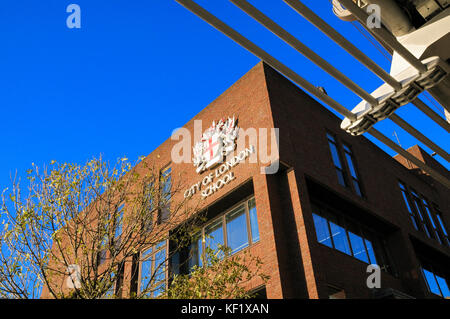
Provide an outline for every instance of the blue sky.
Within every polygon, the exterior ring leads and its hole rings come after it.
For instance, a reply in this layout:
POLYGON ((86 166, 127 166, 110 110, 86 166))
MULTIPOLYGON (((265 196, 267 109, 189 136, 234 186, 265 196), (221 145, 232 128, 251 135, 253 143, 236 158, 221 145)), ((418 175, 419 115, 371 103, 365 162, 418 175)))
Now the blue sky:
MULTIPOLYGON (((52 160, 81 163, 100 154, 111 161, 125 155, 133 160, 148 154, 169 137, 173 129, 184 124, 254 66, 259 60, 172 0, 130 1, 106 0, 3 0, 0 9, 0 114, 2 135, 0 157, 0 189, 10 185, 10 174, 17 170, 21 176, 34 163, 41 165, 52 160), (78 30, 66 28, 66 8, 72 2, 81 6, 82 28, 78 30)), ((316 85, 325 87, 329 95, 352 110, 360 99, 235 7, 226 0, 197 1, 316 85)), ((340 69, 370 92, 380 85, 381 81, 287 6, 281 1, 253 0, 251 2, 340 69)), ((329 0, 310 0, 305 3, 384 68, 388 71, 390 63, 352 24, 340 21, 332 13, 329 0)), ((397 112, 442 146, 447 147, 448 134, 412 106, 405 106, 397 112)), ((388 121, 375 126, 391 139, 395 127, 403 147, 408 147, 418 142, 388 121)))

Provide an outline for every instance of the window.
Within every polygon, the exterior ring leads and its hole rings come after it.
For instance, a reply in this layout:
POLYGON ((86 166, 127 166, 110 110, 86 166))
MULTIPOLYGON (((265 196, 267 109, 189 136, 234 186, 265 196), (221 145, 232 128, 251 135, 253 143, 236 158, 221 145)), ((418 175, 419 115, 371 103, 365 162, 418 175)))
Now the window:
POLYGON ((366 239, 364 239, 364 243, 367 250, 367 254, 369 255, 369 259, 371 264, 377 264, 377 261, 375 255, 374 249, 371 241, 366 239))
POLYGON ((131 298, 135 298, 138 291, 139 273, 139 253, 135 253, 132 257, 131 277, 130 284, 130 296, 131 298))
POLYGON ((442 243, 441 237, 436 226, 435 222, 434 222, 430 207, 427 200, 423 197, 422 198, 423 207, 424 207, 427 214, 428 219, 432 227, 432 228, 434 235, 434 236, 441 245, 442 243))
POLYGON ((255 199, 252 198, 245 201, 206 224, 192 242, 189 248, 189 253, 188 262, 189 270, 196 265, 203 266, 204 253, 206 246, 216 251, 221 244, 222 245, 231 249, 231 254, 236 253, 260 240, 257 218, 257 213, 255 203, 255 199))
POLYGON ((124 208, 124 204, 121 204, 118 208, 116 217, 114 220, 115 227, 114 230, 114 239, 115 243, 120 244, 120 238, 122 234, 123 228, 123 222, 124 208))
POLYGON ((384 243, 377 235, 355 222, 337 215, 323 208, 315 207, 313 217, 318 242, 324 245, 342 252, 368 264, 378 264, 382 270, 391 271, 388 261, 387 254, 384 248, 384 243))
POLYGON ((252 242, 256 242, 260 240, 259 234, 259 230, 257 221, 257 217, 255 199, 253 198, 248 201, 248 208, 250 220, 250 224, 252 237, 252 242))
POLYGON ((121 204, 118 209, 117 218, 115 221, 116 226, 115 229, 115 236, 118 237, 122 235, 122 228, 123 222, 122 224, 123 219, 124 209, 124 204, 121 204))
POLYGON ((435 215, 436 216, 437 224, 439 228, 444 241, 445 241, 448 246, 450 246, 450 242, 447 230, 441 216, 442 216, 441 212, 440 212, 438 207, 435 203, 434 205, 435 215))
POLYGON ((339 250, 340 251, 349 255, 351 255, 351 253, 346 231, 344 228, 333 222, 329 221, 329 224, 331 232, 331 238, 335 249, 339 250))
POLYGON ((155 181, 153 180, 151 180, 146 187, 147 187, 146 193, 147 197, 147 203, 149 210, 149 211, 153 211, 155 208, 155 181))
POLYGON ((360 236, 350 231, 348 231, 348 235, 350 240, 351 245, 353 254, 354 257, 366 263, 371 263, 376 264, 376 260, 375 257, 373 262, 370 262, 369 259, 368 249, 366 248, 365 241, 367 242, 369 241, 365 240, 360 236))
POLYGON ((116 271, 112 271, 111 274, 111 284, 109 288, 105 294, 103 298, 107 299, 114 298, 120 298, 122 297, 122 293, 124 274, 124 264, 123 262, 118 265, 118 269, 116 273, 116 271))
POLYGON ((156 194, 155 189, 154 190, 155 184, 153 180, 148 183, 147 188, 145 192, 146 199, 147 201, 146 205, 148 206, 148 214, 143 218, 142 225, 143 229, 147 232, 152 232, 150 231, 154 228, 153 227, 154 220, 153 220, 156 207, 156 202, 155 198, 156 194))
POLYGON ((232 254, 248 246, 250 241, 249 242, 246 215, 246 208, 243 204, 233 211, 226 215, 226 219, 227 241, 228 245, 231 249, 232 254))
POLYGON ((327 132, 327 138, 330 150, 337 175, 339 184, 345 187, 351 187, 358 196, 363 197, 363 192, 360 177, 358 172, 354 155, 350 146, 346 144, 342 144, 343 153, 340 153, 340 151, 337 139, 331 134, 327 132), (343 159, 347 166, 343 165, 342 157, 343 159), (347 170, 349 170, 351 174, 347 175, 347 170), (349 180, 351 181, 349 186, 349 180), (343 154, 343 157, 340 155, 343 154))
POLYGON ((170 213, 171 188, 172 184, 171 175, 171 168, 170 166, 160 171, 160 186, 161 200, 160 211, 158 215, 158 225, 168 220, 170 213))
POLYGON ((317 238, 318 242, 327 246, 333 248, 332 242, 331 241, 331 237, 328 223, 327 219, 324 218, 316 214, 313 214, 313 218, 314 220, 317 238))
POLYGON ((450 292, 447 280, 444 278, 438 275, 431 269, 429 270, 425 268, 422 268, 422 271, 429 290, 431 292, 437 295, 441 296, 445 298, 450 297, 450 292))
POLYGON ((419 196, 417 192, 411 189, 408 190, 405 184, 399 182, 399 184, 403 198, 415 229, 424 232, 429 238, 436 239, 441 244, 445 244, 450 246, 450 243, 446 229, 444 226, 439 210, 436 204, 430 205, 427 199, 423 196, 419 196), (434 212, 432 211, 432 207, 434 208, 434 212))
POLYGON ((432 237, 428 228, 427 221, 425 220, 421 204, 419 196, 417 195, 415 191, 411 190, 412 199, 417 213, 419 217, 420 222, 423 230, 430 239, 432 237))
POLYGON ((153 273, 153 265, 152 252, 152 248, 150 248, 142 254, 142 258, 143 260, 141 264, 141 269, 140 288, 141 292, 145 290, 149 286, 153 273))
POLYGON ((106 223, 100 226, 98 226, 103 228, 104 235, 100 243, 100 249, 97 255, 97 266, 101 265, 106 261, 107 257, 108 245, 111 248, 117 247, 120 243, 120 237, 122 234, 123 228, 123 224, 124 204, 119 205, 115 214, 108 213, 106 223), (115 232, 111 235, 112 230, 115 232), (111 238, 112 235, 115 238, 111 238))
POLYGON ((114 281, 111 284, 111 285, 104 295, 102 299, 109 299, 114 298, 115 286, 114 279, 115 281, 115 275, 113 272, 111 275, 111 281, 114 281))
POLYGON ((141 259, 140 284, 140 289, 141 293, 145 293, 149 297, 157 298, 164 290, 166 283, 166 241, 161 241, 161 242, 145 251, 142 255, 141 259))
POLYGON ((337 143, 335 139, 335 137, 328 133, 327 132, 327 137, 332 157, 333 161, 335 167, 339 182, 342 186, 347 187, 347 182, 346 182, 344 169, 342 165, 337 143))
POLYGON ((223 228, 224 223, 222 218, 221 218, 214 221, 208 226, 204 229, 204 239, 206 247, 208 247, 213 250, 217 250, 220 246, 225 244, 224 237, 224 226, 223 228))
POLYGON ((124 262, 121 262, 118 267, 118 275, 115 284, 115 297, 117 298, 121 298, 122 296, 123 287, 124 273, 124 262))
POLYGON ((107 257, 107 249, 108 237, 109 236, 105 235, 102 240, 100 244, 100 248, 101 248, 97 255, 97 266, 101 265, 102 264, 106 261, 107 257))
POLYGON ((203 264, 202 263, 202 255, 203 245, 202 234, 197 234, 191 244, 189 248, 189 252, 188 265, 189 269, 190 269, 196 265, 200 266, 200 268, 203 264))
POLYGON ((355 163, 355 161, 351 148, 345 144, 343 144, 343 146, 344 152, 348 167, 349 167, 351 177, 353 184, 354 190, 361 198, 363 195, 359 178, 359 174, 357 173, 357 169, 355 163))
POLYGON ((406 187, 403 183, 399 183, 399 186, 401 190, 403 198, 409 214, 414 227, 417 230, 419 230, 419 222, 416 215, 415 214, 412 209, 409 200, 409 196, 406 187))

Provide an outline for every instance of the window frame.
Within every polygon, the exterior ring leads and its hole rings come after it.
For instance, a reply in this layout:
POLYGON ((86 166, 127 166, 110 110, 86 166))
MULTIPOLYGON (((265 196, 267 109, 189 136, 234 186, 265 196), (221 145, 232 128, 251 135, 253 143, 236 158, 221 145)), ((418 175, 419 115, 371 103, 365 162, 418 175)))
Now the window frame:
MULTIPOLYGON (((156 271, 155 265, 156 261, 155 255, 164 249, 165 251, 165 257, 164 262, 160 265, 164 264, 164 280, 160 282, 153 284, 154 290, 164 284, 167 288, 168 280, 168 251, 169 247, 168 240, 164 239, 139 253, 139 265, 138 270, 137 291, 138 295, 142 293, 142 286, 141 288, 142 280, 142 268, 143 262, 151 258, 151 265, 152 273, 156 271), (151 251, 146 259, 143 259, 143 255, 149 250, 151 251), (159 244, 164 241, 165 242, 163 246, 157 249, 155 249, 159 244)), ((154 295, 154 291, 150 290, 150 298, 157 298, 154 295)), ((149 288, 153 286, 150 284, 149 288)))
POLYGON ((447 290, 450 290, 450 280, 445 277, 439 275, 432 266, 428 264, 425 268, 422 264, 420 267, 421 272, 423 277, 422 277, 427 287, 428 291, 434 295, 439 296, 442 298, 446 298, 450 297, 450 295, 448 296, 444 296, 443 289, 437 278, 437 277, 441 278, 446 281, 445 282, 447 286, 447 290), (433 278, 436 284, 439 291, 439 294, 437 294, 431 290, 430 283, 429 284, 426 274, 425 276, 425 271, 426 271, 433 275, 433 278))
POLYGON ((159 214, 159 210, 158 199, 159 198, 155 198, 155 194, 157 196, 157 192, 156 192, 151 189, 155 188, 156 184, 155 180, 153 177, 148 183, 146 186, 148 192, 147 196, 149 215, 151 219, 148 223, 149 224, 142 223, 142 228, 145 232, 150 233, 154 228, 154 226, 158 224, 159 214), (156 218, 153 216, 156 215, 156 218))
POLYGON ((411 195, 412 199, 412 201, 414 204, 413 206, 415 207, 417 215, 418 215, 421 226, 422 231, 426 234, 428 238, 433 239, 433 236, 431 235, 430 228, 430 223, 427 216, 424 216, 424 208, 422 205, 422 201, 420 196, 419 193, 412 188, 410 188, 409 191, 411 195))
POLYGON ((448 247, 450 247, 450 240, 447 226, 442 218, 442 213, 439 207, 436 203, 432 203, 433 210, 434 216, 436 219, 438 226, 439 231, 442 237, 441 239, 446 239, 444 240, 448 247))
MULTIPOLYGON (((101 298, 102 299, 113 299, 117 296, 115 296, 116 288, 116 279, 115 279, 113 279, 113 282, 111 286, 104 294, 101 298)), ((116 277, 116 274, 112 274, 114 275, 114 278, 116 277)))
POLYGON ((375 255, 375 263, 371 260, 367 246, 366 241, 372 242, 371 243, 373 248, 373 244, 372 241, 365 237, 359 224, 356 227, 356 233, 352 231, 351 231, 350 227, 343 228, 346 230, 346 231, 350 248, 353 257, 365 263, 370 265, 371 264, 378 264, 378 263, 375 255), (351 238, 350 233, 351 233, 355 236, 359 237, 361 240, 364 251, 363 252, 365 256, 367 259, 367 261, 361 259, 356 256, 354 245, 351 238))
POLYGON ((444 245, 442 238, 437 226, 436 227, 436 222, 434 219, 432 209, 429 201, 421 194, 420 197, 422 204, 423 207, 428 217, 428 220, 430 224, 431 228, 433 232, 433 237, 442 245, 444 245))
POLYGON ((345 163, 347 166, 349 176, 353 183, 352 182, 350 187, 351 187, 354 192, 361 198, 365 198, 365 194, 362 183, 360 173, 356 159, 354 155, 353 148, 348 144, 344 142, 342 142, 342 147, 344 155, 345 163), (359 192, 359 194, 354 184, 355 182, 358 186, 359 192), (356 176, 353 176, 351 167, 352 168, 356 176), (349 161, 348 156, 350 159, 351 163, 349 163, 349 161))
POLYGON ((327 223, 329 228, 331 241, 332 243, 333 249, 341 252, 349 256, 354 257, 347 229, 342 225, 344 224, 343 220, 341 216, 337 216, 333 214, 332 217, 334 217, 334 220, 330 219, 327 219, 327 223), (347 247, 349 251, 349 253, 347 253, 338 248, 336 248, 335 236, 333 234, 331 227, 331 223, 335 224, 338 227, 344 231, 343 238, 345 239, 347 247))
POLYGON ((317 237, 317 231, 315 221, 313 221, 314 227, 316 234, 316 239, 317 243, 326 247, 337 251, 368 265, 373 263, 373 262, 368 250, 366 241, 370 242, 372 246, 372 249, 376 264, 384 271, 396 276, 388 250, 384 247, 385 245, 384 239, 375 231, 357 221, 356 221, 333 210, 327 207, 314 203, 313 208, 312 215, 316 215, 326 220, 330 239, 331 247, 320 242, 317 237), (330 222, 332 222, 344 229, 347 242, 350 250, 350 255, 336 248, 333 236, 331 230, 330 222), (363 245, 368 262, 362 260, 354 255, 354 249, 350 237, 349 232, 351 232, 362 239, 363 245))
POLYGON ((111 286, 105 293, 101 299, 115 299, 122 298, 123 294, 124 273, 125 269, 125 262, 123 261, 119 263, 117 267, 118 267, 117 271, 112 271, 113 276, 113 281, 111 286))
MULTIPOLYGON (((107 248, 109 243, 110 248, 117 248, 121 243, 121 237, 123 233, 123 225, 124 227, 123 221, 125 213, 125 203, 120 203, 117 207, 117 219, 115 215, 111 223, 111 213, 108 213, 108 217, 110 221, 108 221, 108 225, 106 227, 107 232, 102 239, 100 243, 100 249, 97 253, 97 267, 103 264, 108 258, 108 252, 109 252, 107 248), (113 232, 114 236, 112 237, 110 236, 111 231, 108 231, 109 227, 111 227, 115 230, 113 232), (117 234, 118 227, 120 227, 120 232, 121 233, 117 234)), ((116 214, 116 212, 113 213, 116 214)))
POLYGON ((404 182, 399 180, 398 183, 401 193, 409 215, 413 223, 414 228, 418 231, 424 234, 429 238, 435 240, 440 244, 450 246, 450 241, 446 233, 445 225, 442 224, 441 213, 438 207, 435 203, 431 203, 425 196, 418 192, 413 188, 407 186, 404 182))
POLYGON ((412 200, 410 193, 406 184, 401 181, 398 181, 398 185, 400 189, 401 195, 402 193, 403 202, 406 206, 408 214, 409 215, 413 225, 414 229, 418 231, 421 231, 421 223, 419 218, 413 205, 412 200))
POLYGON ((164 197, 164 201, 167 200, 167 203, 161 204, 158 205, 158 209, 157 224, 160 225, 167 221, 170 217, 170 209, 172 196, 171 192, 172 186, 172 169, 171 162, 160 169, 159 174, 158 187, 160 195, 160 202, 164 197), (163 179, 167 177, 165 176, 170 176, 170 186, 168 194, 166 194, 164 188, 166 182, 167 181, 163 179), (167 216, 163 216, 164 213, 163 210, 168 210, 167 216), (165 171, 170 171, 168 175, 164 176, 165 171))
POLYGON ((334 168, 337 175, 342 174, 342 177, 344 185, 340 182, 340 180, 339 176, 337 176, 338 180, 338 184, 346 188, 351 188, 349 181, 348 183, 347 169, 344 163, 342 154, 341 153, 339 145, 338 140, 335 134, 330 132, 331 131, 326 131, 326 136, 327 140, 328 148, 331 154, 331 157, 334 168), (336 150, 337 158, 339 160, 339 164, 341 167, 336 166, 335 159, 333 155, 333 152, 331 148, 331 144, 333 145, 336 150), (339 172, 338 174, 337 172, 338 170, 339 172))
MULTIPOLYGON (((259 228, 260 230, 258 219, 258 211, 256 208, 256 214, 257 216, 256 221, 258 225, 258 232, 259 236, 257 241, 253 241, 253 235, 251 226, 250 213, 249 209, 248 204, 252 199, 256 199, 254 195, 250 195, 214 217, 210 220, 203 224, 199 233, 202 244, 201 254, 199 256, 201 263, 201 267, 206 265, 203 263, 206 245, 206 241, 205 232, 208 227, 214 224, 220 220, 222 224, 223 239, 223 243, 224 247, 228 247, 227 218, 226 220, 227 215, 235 210, 240 206, 244 206, 244 211, 246 223, 245 223, 247 231, 247 246, 244 247, 233 253, 230 253, 229 257, 230 256, 238 253, 260 242, 261 238, 259 228)), ((188 258, 192 258, 191 253, 189 250, 189 254, 188 258)), ((255 209, 256 207, 256 200, 255 202, 255 209)), ((188 268, 188 273, 190 270, 188 268)))
POLYGON ((123 290, 125 275, 125 263, 123 260, 118 266, 118 271, 117 278, 114 283, 114 297, 117 298, 122 298, 123 294, 123 290))
POLYGON ((450 247, 450 241, 446 226, 442 218, 442 213, 436 203, 430 201, 422 194, 418 192, 413 188, 406 185, 403 181, 399 180, 398 183, 401 193, 409 215, 413 223, 414 228, 419 232, 423 233, 429 238, 436 241, 441 245, 450 247))
POLYGON ((117 216, 114 220, 113 226, 114 228, 114 232, 113 245, 111 246, 115 247, 120 246, 123 233, 124 222, 123 224, 125 213, 125 203, 122 203, 118 206, 117 211, 117 216), (117 231, 120 230, 119 232, 117 231))

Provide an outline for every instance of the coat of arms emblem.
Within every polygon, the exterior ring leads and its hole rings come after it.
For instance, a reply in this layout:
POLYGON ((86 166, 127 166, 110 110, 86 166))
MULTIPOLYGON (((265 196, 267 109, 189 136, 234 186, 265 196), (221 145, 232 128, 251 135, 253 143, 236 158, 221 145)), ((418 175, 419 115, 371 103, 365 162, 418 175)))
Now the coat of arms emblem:
POLYGON ((193 161, 197 173, 201 173, 207 169, 211 168, 223 162, 223 158, 233 151, 236 146, 235 141, 237 137, 239 129, 237 126, 237 122, 234 117, 226 120, 222 119, 217 122, 213 121, 212 126, 205 131, 202 136, 201 141, 196 143, 193 148, 193 152, 194 156, 193 161))

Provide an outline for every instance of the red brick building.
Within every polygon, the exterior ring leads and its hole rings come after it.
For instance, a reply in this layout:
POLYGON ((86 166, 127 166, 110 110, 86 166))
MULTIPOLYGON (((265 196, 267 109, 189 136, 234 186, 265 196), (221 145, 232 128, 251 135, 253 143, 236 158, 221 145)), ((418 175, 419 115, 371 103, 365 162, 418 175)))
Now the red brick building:
MULTIPOLYGON (((247 288, 259 290, 261 296, 272 298, 388 298, 398 297, 432 298, 449 296, 450 274, 450 244, 448 231, 450 223, 450 191, 400 157, 393 158, 364 137, 353 137, 340 129, 341 120, 281 75, 263 63, 259 63, 232 86, 184 126, 194 134, 194 120, 202 120, 204 130, 216 120, 235 116, 242 129, 279 128, 279 171, 275 174, 262 174, 261 169, 269 163, 250 163, 248 159, 230 168, 234 178, 216 190, 202 201, 202 208, 208 209, 208 219, 202 232, 213 233, 239 253, 246 248, 264 261, 263 270, 271 278, 263 288, 257 280, 247 288), (381 289, 371 289, 367 287, 368 264, 378 264, 381 269, 381 289)), ((161 169, 169 168, 173 179, 182 176, 186 185, 193 185, 215 170, 206 170, 199 174, 192 163, 172 163, 171 152, 177 141, 168 139, 144 160, 161 169)), ((444 175, 449 176, 448 171, 416 145, 410 151, 444 175)), ((139 273, 132 284, 131 271, 143 268, 126 264, 124 277, 125 297, 129 290, 139 289, 139 273)), ((203 247, 193 244, 193 251, 198 254, 203 247)), ((200 192, 192 193, 192 198, 201 198, 200 192)), ((166 243, 162 251, 167 252, 172 247, 166 243)), ((166 271, 175 269, 176 265, 170 264, 166 271)), ((254 145, 258 156, 259 147, 254 145)), ((263 143, 260 136, 257 143, 263 143)))

